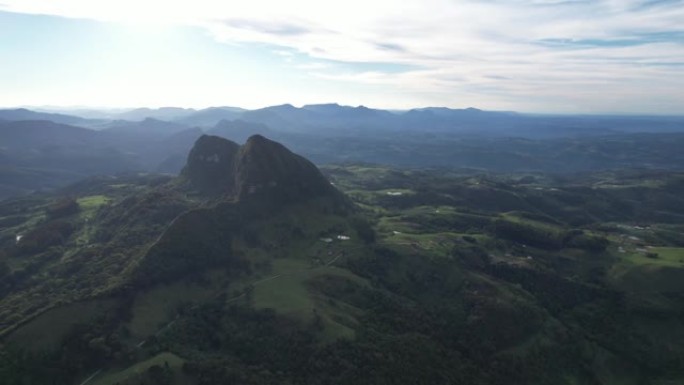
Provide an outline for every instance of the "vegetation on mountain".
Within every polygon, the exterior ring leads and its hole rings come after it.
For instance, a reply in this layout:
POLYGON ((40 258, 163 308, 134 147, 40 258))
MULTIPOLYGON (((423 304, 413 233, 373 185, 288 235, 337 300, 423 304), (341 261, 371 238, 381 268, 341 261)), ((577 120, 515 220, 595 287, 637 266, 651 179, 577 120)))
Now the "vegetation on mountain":
POLYGON ((262 137, 251 138, 243 146, 210 136, 199 138, 180 177, 141 175, 90 178, 56 193, 0 201, 0 335, 0 375, 7 384, 208 384, 237 382, 246 384, 449 383, 486 384, 665 384, 682 382, 684 321, 684 243, 684 174, 643 170, 562 175, 402 169, 363 165, 327 166, 320 171, 305 159, 262 137))

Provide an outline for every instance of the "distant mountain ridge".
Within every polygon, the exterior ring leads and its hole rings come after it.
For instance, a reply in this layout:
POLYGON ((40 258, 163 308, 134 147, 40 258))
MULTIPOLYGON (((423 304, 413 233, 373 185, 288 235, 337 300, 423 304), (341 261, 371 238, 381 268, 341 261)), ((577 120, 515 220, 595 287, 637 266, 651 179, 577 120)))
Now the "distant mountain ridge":
POLYGON ((201 126, 205 127, 212 126, 223 120, 232 120, 241 118, 242 114, 248 110, 235 107, 210 107, 195 112, 182 118, 175 120, 179 123, 191 126, 201 126))
MULTIPOLYGON (((501 111, 486 111, 475 108, 457 109, 430 107, 401 111, 389 111, 362 106, 354 107, 328 103, 296 107, 289 104, 249 110, 232 107, 216 107, 200 110, 172 108, 142 109, 127 111, 101 111, 117 119, 89 119, 57 113, 38 112, 25 109, 0 110, 0 159, 5 168, 0 170, 0 198, 67 184, 91 175, 121 172, 160 172, 176 174, 183 168, 187 154, 197 138, 204 134, 221 136, 241 144, 254 135, 262 135, 278 141, 317 164, 359 162, 416 167, 474 168, 497 171, 540 171, 569 172, 626 167, 681 169, 684 165, 680 150, 684 137, 684 117, 630 116, 572 116, 530 115, 501 111), (142 120, 120 120, 127 112, 129 117, 142 120)), ((95 112, 82 110, 90 117, 98 116, 95 112)))
MULTIPOLYGON (((443 133, 477 135, 501 137, 548 138, 560 138, 644 132, 684 132, 684 117, 669 116, 555 115, 522 114, 510 111, 488 111, 472 107, 461 109, 442 107, 423 107, 400 111, 391 111, 360 106, 345 106, 334 103, 308 104, 301 107, 285 104, 250 110, 237 107, 211 107, 197 110, 174 107, 142 108, 126 111, 103 112, 99 115, 93 110, 74 110, 70 112, 76 115, 82 113, 83 117, 61 114, 42 113, 25 109, 13 110, 0 110, 0 120, 50 120, 60 123, 99 129, 125 124, 122 120, 142 122, 146 119, 162 120, 189 128, 194 127, 210 130, 222 121, 238 121, 266 126, 270 137, 291 133, 324 136, 370 136, 379 137, 399 133, 443 133)), ((237 140, 244 141, 248 135, 240 133, 237 140)))
POLYGON ((168 136, 188 129, 187 126, 177 123, 148 117, 140 121, 136 121, 118 120, 114 121, 103 130, 110 133, 118 133, 150 135, 161 137, 168 136))
POLYGON ((244 143, 251 136, 259 134, 271 137, 278 134, 264 124, 250 122, 239 119, 237 120, 222 120, 219 122, 212 128, 207 131, 208 134, 224 137, 239 143, 244 143))
POLYGON ((78 116, 58 113, 51 113, 39 112, 24 108, 20 108, 16 109, 0 109, 0 120, 9 121, 50 121, 56 123, 82 126, 87 127, 103 123, 102 121, 83 118, 78 116))
POLYGON ((591 135, 603 135, 622 132, 684 132, 684 117, 661 116, 561 115, 544 115, 526 114, 509 111, 488 111, 472 107, 461 109, 442 107, 423 107, 400 111, 391 111, 360 106, 345 106, 334 103, 305 105, 301 107, 285 104, 250 110, 229 106, 213 107, 198 110, 173 107, 165 107, 154 109, 146 108, 97 114, 91 110, 65 110, 63 114, 45 114, 24 109, 16 110, 0 110, 0 120, 47 120, 97 129, 111 126, 113 120, 129 120, 139 122, 149 118, 171 122, 188 127, 198 127, 210 129, 223 121, 242 121, 254 124, 262 124, 277 133, 313 134, 326 136, 347 135, 385 135, 399 131, 442 132, 494 136, 538 138, 565 137, 577 137, 591 135), (83 118, 97 116, 98 120, 83 118), (83 113, 83 117, 73 116, 83 113))

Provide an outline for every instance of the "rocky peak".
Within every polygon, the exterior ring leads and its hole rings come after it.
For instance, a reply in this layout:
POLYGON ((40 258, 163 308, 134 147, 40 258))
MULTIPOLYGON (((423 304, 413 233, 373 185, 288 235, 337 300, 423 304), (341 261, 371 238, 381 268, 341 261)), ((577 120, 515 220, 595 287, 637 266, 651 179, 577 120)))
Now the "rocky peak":
POLYGON ((195 143, 188 156, 186 165, 181 172, 181 176, 189 181, 190 185, 203 193, 216 194, 220 194, 232 192, 234 188, 235 157, 241 147, 238 144, 218 136, 202 135, 195 143))
POLYGON ((334 190, 328 181, 310 161, 292 152, 279 143, 270 140, 260 135, 253 135, 241 148, 238 155, 236 181, 236 194, 241 199, 253 195, 267 195, 274 199, 296 200, 298 196, 307 197, 327 194, 334 190))
POLYGON ((188 162, 181 175, 187 180, 194 189, 206 194, 228 196, 237 200, 266 199, 271 202, 292 202, 325 195, 341 195, 330 184, 313 163, 291 151, 281 144, 259 135, 252 135, 242 147, 221 137, 203 135, 196 142, 188 157, 188 162))

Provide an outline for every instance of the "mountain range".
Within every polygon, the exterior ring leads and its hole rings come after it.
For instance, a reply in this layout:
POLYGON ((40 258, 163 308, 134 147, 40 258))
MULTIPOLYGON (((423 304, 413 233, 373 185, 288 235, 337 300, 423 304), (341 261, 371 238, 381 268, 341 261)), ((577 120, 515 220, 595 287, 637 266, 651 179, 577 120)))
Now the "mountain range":
POLYGON ((679 148, 684 142, 684 117, 630 116, 545 116, 474 109, 421 108, 404 111, 391 111, 334 104, 300 106, 283 105, 251 110, 229 107, 216 107, 200 110, 176 108, 140 109, 121 111, 74 110, 79 116, 53 112, 39 112, 26 109, 0 110, 0 198, 37 190, 55 188, 90 175, 137 172, 160 172, 177 173, 183 167, 185 155, 197 138, 204 134, 217 135, 242 143, 254 134, 261 134, 277 140, 318 164, 351 163, 397 164, 409 167, 467 168, 497 171, 534 171, 573 172, 628 167, 680 169, 684 164, 679 148))
POLYGON ((169 107, 155 109, 143 108, 114 112, 90 110, 52 110, 60 113, 49 113, 33 111, 26 109, 0 110, 0 120, 49 120, 60 123, 102 128, 103 121, 127 120, 132 121, 142 121, 148 118, 173 122, 186 126, 210 128, 222 120, 241 120, 263 124, 280 131, 326 134, 329 129, 345 132, 370 129, 390 132, 403 129, 428 131, 444 131, 474 134, 533 137, 553 137, 595 135, 617 132, 665 132, 682 131, 683 116, 626 116, 540 115, 495 111, 486 111, 474 108, 454 109, 439 107, 416 108, 404 111, 392 111, 370 108, 363 106, 353 107, 336 104, 321 104, 305 105, 300 108, 285 104, 253 110, 248 110, 236 107, 212 107, 200 110, 169 107))

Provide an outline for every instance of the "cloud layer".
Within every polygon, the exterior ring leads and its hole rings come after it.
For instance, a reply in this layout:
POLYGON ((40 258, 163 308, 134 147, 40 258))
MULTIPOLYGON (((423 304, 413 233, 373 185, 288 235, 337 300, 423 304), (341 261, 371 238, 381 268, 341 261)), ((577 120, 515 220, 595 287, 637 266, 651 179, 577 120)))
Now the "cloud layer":
POLYGON ((78 0, 4 0, 0 10, 128 23, 144 23, 198 26, 207 30, 218 41, 233 44, 261 43, 276 46, 285 61, 289 52, 308 59, 297 67, 318 79, 383 87, 387 93, 410 95, 415 104, 473 105, 533 111, 683 113, 684 106, 684 0, 485 0, 471 1, 435 0, 315 2, 309 0, 232 2, 203 0, 186 1, 78 0))

